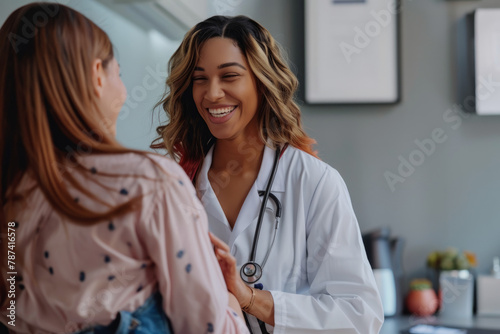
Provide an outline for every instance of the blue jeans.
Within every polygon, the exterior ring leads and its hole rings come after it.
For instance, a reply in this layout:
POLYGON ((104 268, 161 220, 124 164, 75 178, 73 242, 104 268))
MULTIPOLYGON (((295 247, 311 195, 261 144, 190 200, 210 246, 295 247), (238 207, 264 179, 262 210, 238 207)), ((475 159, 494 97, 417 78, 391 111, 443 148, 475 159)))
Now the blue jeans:
POLYGON ((106 326, 99 325, 91 328, 80 331, 74 334, 138 334, 161 333, 169 334, 173 333, 170 322, 163 309, 162 302, 162 298, 160 293, 155 293, 145 301, 145 303, 133 312, 125 311, 120 311, 118 314, 116 319, 110 324, 106 326))

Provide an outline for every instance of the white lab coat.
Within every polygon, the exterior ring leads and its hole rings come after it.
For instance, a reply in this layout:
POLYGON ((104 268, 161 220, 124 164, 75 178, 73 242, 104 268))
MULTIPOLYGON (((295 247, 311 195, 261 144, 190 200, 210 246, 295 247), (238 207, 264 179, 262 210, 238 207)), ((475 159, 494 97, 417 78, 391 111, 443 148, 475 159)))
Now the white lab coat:
MULTIPOLYGON (((378 333, 384 318, 381 302, 371 268, 367 260, 358 225, 345 183, 337 171, 325 163, 296 148, 288 146, 281 158, 271 192, 282 202, 283 212, 275 242, 263 271, 263 276, 259 282, 273 295, 275 309, 275 327, 267 325, 268 333, 356 333, 367 334, 378 333)), ((206 176, 212 161, 213 148, 208 153, 198 174, 196 185, 199 197, 207 212, 210 230, 229 245, 232 255, 236 257, 238 269, 249 259, 262 198, 258 194, 258 190, 265 190, 274 162, 274 150, 266 146, 260 171, 256 180, 245 200, 232 231, 216 197, 217 186, 212 187, 206 176)), ((269 198, 257 248, 256 262, 261 264, 271 242, 274 225, 274 203, 269 198)), ((252 315, 248 317, 254 334, 261 333, 258 323, 252 315)))

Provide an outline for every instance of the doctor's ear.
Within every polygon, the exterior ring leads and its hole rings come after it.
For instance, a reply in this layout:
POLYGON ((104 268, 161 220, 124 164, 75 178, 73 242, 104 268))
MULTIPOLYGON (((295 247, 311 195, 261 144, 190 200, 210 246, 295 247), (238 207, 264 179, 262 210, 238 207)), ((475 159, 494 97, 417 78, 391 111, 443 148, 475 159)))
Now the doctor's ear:
POLYGON ((95 59, 92 64, 92 78, 93 88, 94 92, 98 98, 102 97, 105 78, 105 71, 103 67, 103 64, 101 59, 95 59))

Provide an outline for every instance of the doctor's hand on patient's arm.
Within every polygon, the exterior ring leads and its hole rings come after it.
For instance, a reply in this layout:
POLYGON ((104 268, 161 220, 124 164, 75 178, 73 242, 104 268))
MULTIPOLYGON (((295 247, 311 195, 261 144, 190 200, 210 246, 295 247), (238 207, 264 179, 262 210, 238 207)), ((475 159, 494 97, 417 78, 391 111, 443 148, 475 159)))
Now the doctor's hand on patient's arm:
POLYGON ((228 245, 211 233, 209 233, 211 242, 214 246, 214 251, 224 277, 228 289, 236 298, 242 308, 248 308, 245 312, 249 313, 261 320, 273 326, 274 326, 274 301, 270 292, 250 288, 243 282, 236 267, 236 259, 230 254, 230 250, 228 245))

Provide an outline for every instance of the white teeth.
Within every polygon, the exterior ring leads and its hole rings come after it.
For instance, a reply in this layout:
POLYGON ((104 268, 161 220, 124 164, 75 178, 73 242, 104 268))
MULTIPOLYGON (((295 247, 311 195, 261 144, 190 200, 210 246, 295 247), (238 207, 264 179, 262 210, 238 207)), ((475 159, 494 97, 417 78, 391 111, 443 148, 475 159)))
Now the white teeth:
POLYGON ((224 107, 226 108, 221 108, 213 109, 209 108, 208 110, 210 114, 214 117, 221 117, 225 116, 231 112, 236 108, 234 107, 224 107))

